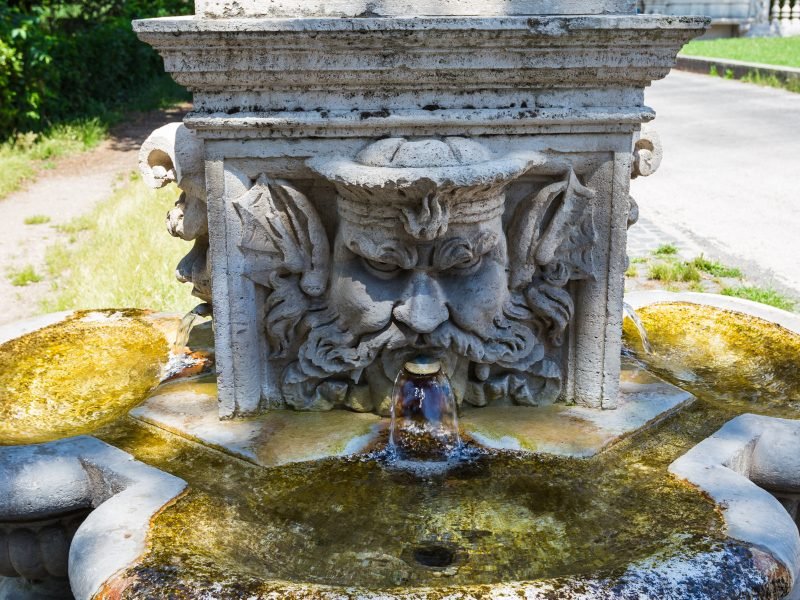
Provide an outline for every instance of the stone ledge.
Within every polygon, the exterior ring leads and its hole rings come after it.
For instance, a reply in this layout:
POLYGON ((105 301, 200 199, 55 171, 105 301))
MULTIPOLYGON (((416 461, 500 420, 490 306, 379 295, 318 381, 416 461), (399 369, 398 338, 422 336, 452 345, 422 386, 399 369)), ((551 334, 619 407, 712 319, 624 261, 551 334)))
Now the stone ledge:
POLYGON ((38 519, 51 514, 58 516, 71 510, 95 507, 78 529, 69 548, 69 571, 72 590, 77 600, 89 600, 109 578, 132 563, 145 551, 150 519, 165 505, 181 493, 187 484, 182 480, 135 460, 128 454, 87 435, 45 444, 0 448, 0 518, 11 521, 38 519))
MULTIPOLYGON (((149 399, 130 413, 132 417, 176 434, 213 447, 265 467, 359 454, 372 448, 388 425, 388 420, 372 415, 339 410, 323 413, 308 413, 278 410, 246 420, 219 421, 215 383, 188 381, 164 385, 149 399)), ((665 382, 642 370, 623 371, 619 409, 604 410, 562 405, 535 407, 492 407, 477 409, 465 409, 460 424, 464 433, 488 448, 584 458, 592 456, 627 436, 657 423, 695 400, 690 394, 665 382)))
POLYGON ((690 482, 709 494, 721 508, 730 537, 767 551, 787 568, 796 583, 800 572, 800 536, 796 525, 779 501, 763 488, 774 487, 784 491, 800 492, 800 422, 750 414, 744 414, 728 422, 716 433, 703 441, 670 465, 670 472, 690 482))
POLYGON ((635 13, 634 3, 630 0, 596 0, 590 5, 581 0, 503 0, 499 2, 480 0, 428 0, 413 2, 409 0, 218 0, 195 0, 196 11, 199 15, 211 18, 305 16, 358 17, 380 16, 389 17, 423 15, 427 16, 438 15, 444 16, 463 15, 467 16, 491 14, 519 15, 552 14, 635 13))
MULTIPOLYGON (((579 113, 595 110, 608 112, 598 118, 614 125, 622 112, 625 120, 650 120, 652 112, 641 106, 641 98, 610 105, 603 94, 610 88, 639 89, 667 75, 682 44, 703 32, 708 20, 697 17, 629 16, 611 15, 604 16, 321 19, 218 19, 170 18, 135 21, 134 28, 141 39, 155 47, 164 57, 166 70, 179 82, 197 94, 200 106, 208 94, 218 94, 215 107, 229 119, 259 112, 317 112, 316 119, 334 107, 355 113, 355 122, 361 121, 364 89, 389 99, 408 91, 425 98, 436 97, 436 107, 452 109, 475 107, 473 118, 480 120, 480 110, 499 111, 498 118, 529 119, 533 115, 511 109, 515 105, 545 114, 549 106, 536 106, 535 92, 550 88, 576 90, 565 108, 579 113), (464 93, 492 90, 482 98, 465 99, 464 93), (288 105, 282 100, 290 91, 297 100, 288 105), (519 100, 509 100, 508 95, 520 96, 519 100), (588 89, 597 96, 586 96, 588 89)), ((286 123, 276 122, 276 126, 292 127, 289 117, 286 123)))
POLYGON ((628 436, 653 426, 694 401, 691 394, 661 380, 644 370, 623 368, 620 384, 620 399, 616 410, 603 410, 577 406, 553 405, 536 408, 518 407, 490 407, 465 411, 460 423, 465 432, 486 447, 504 450, 514 450, 583 458, 591 457, 628 436))

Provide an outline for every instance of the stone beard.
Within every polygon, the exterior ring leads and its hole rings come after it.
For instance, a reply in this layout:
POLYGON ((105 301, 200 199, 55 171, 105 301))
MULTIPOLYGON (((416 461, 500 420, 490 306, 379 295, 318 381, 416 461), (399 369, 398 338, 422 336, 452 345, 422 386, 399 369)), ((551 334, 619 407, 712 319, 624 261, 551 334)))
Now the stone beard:
POLYGON ((388 414, 394 379, 406 360, 422 354, 442 360, 459 400, 478 406, 501 401, 529 406, 552 401, 560 392, 560 367, 551 350, 558 347, 573 310, 572 299, 564 288, 570 280, 590 276, 593 229, 591 218, 592 193, 570 171, 566 179, 545 188, 530 201, 521 203, 507 232, 503 227, 505 188, 512 179, 505 173, 466 186, 424 178, 406 186, 364 186, 336 180, 339 221, 332 249, 313 204, 291 185, 261 177, 247 194, 234 203, 243 221, 242 249, 253 267, 247 276, 268 290, 263 319, 272 360, 284 363, 281 393, 286 405, 299 410, 327 410, 337 407, 388 414))

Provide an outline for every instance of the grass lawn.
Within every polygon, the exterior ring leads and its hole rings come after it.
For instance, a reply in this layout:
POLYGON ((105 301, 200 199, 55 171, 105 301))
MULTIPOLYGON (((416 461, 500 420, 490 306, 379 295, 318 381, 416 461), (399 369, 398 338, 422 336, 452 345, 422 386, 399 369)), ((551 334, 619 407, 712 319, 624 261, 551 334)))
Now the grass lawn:
POLYGON ((769 305, 789 311, 794 311, 800 308, 799 303, 793 298, 771 288, 760 287, 747 282, 741 270, 701 255, 689 260, 684 260, 680 255, 679 248, 671 244, 665 244, 652 251, 649 256, 632 258, 626 274, 626 291, 641 289, 663 289, 676 292, 686 291, 714 293, 743 298, 769 305))
POLYGON ((782 38, 731 38, 702 41, 692 41, 685 46, 681 52, 683 55, 737 60, 742 61, 800 68, 800 36, 782 38))
POLYGON ((60 124, 40 134, 30 133, 20 134, 13 139, 0 144, 0 199, 19 188, 27 180, 31 179, 42 169, 51 165, 52 161, 60 157, 88 150, 98 145, 107 136, 108 126, 99 119, 91 119, 67 124, 60 124))
POLYGON ((175 268, 179 261, 191 248, 191 243, 170 237, 164 225, 164 216, 180 194, 175 186, 155 192, 147 189, 138 175, 134 176, 91 213, 76 220, 74 228, 65 228, 71 239, 49 247, 46 257, 48 272, 53 281, 53 291, 41 308, 45 312, 77 309, 133 307, 184 313, 201 302, 191 296, 191 285, 179 283, 174 277, 175 268))

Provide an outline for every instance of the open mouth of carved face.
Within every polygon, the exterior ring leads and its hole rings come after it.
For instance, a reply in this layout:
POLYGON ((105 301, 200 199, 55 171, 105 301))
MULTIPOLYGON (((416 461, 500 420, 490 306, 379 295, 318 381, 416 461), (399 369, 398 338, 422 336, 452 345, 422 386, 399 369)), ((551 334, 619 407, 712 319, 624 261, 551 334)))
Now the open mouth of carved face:
POLYGON ((382 369, 388 380, 393 381, 405 363, 418 357, 423 356, 441 362, 443 371, 452 378, 456 370, 457 364, 461 358, 449 349, 431 344, 428 334, 418 336, 408 346, 393 350, 385 350, 380 357, 382 369))

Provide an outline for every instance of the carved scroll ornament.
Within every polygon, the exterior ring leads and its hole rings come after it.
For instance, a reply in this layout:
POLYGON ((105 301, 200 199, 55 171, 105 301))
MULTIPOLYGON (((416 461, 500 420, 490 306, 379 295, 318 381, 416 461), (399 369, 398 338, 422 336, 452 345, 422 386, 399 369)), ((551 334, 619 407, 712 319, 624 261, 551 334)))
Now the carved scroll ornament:
POLYGON ((155 130, 143 144, 139 154, 139 167, 146 185, 156 190, 173 182, 181 189, 182 193, 175 206, 167 215, 167 229, 171 236, 194 242, 192 249, 180 262, 176 270, 176 276, 179 281, 193 284, 193 295, 207 302, 211 302, 211 282, 210 263, 208 259, 209 245, 204 166, 202 141, 198 138, 181 123, 172 123, 155 130))

